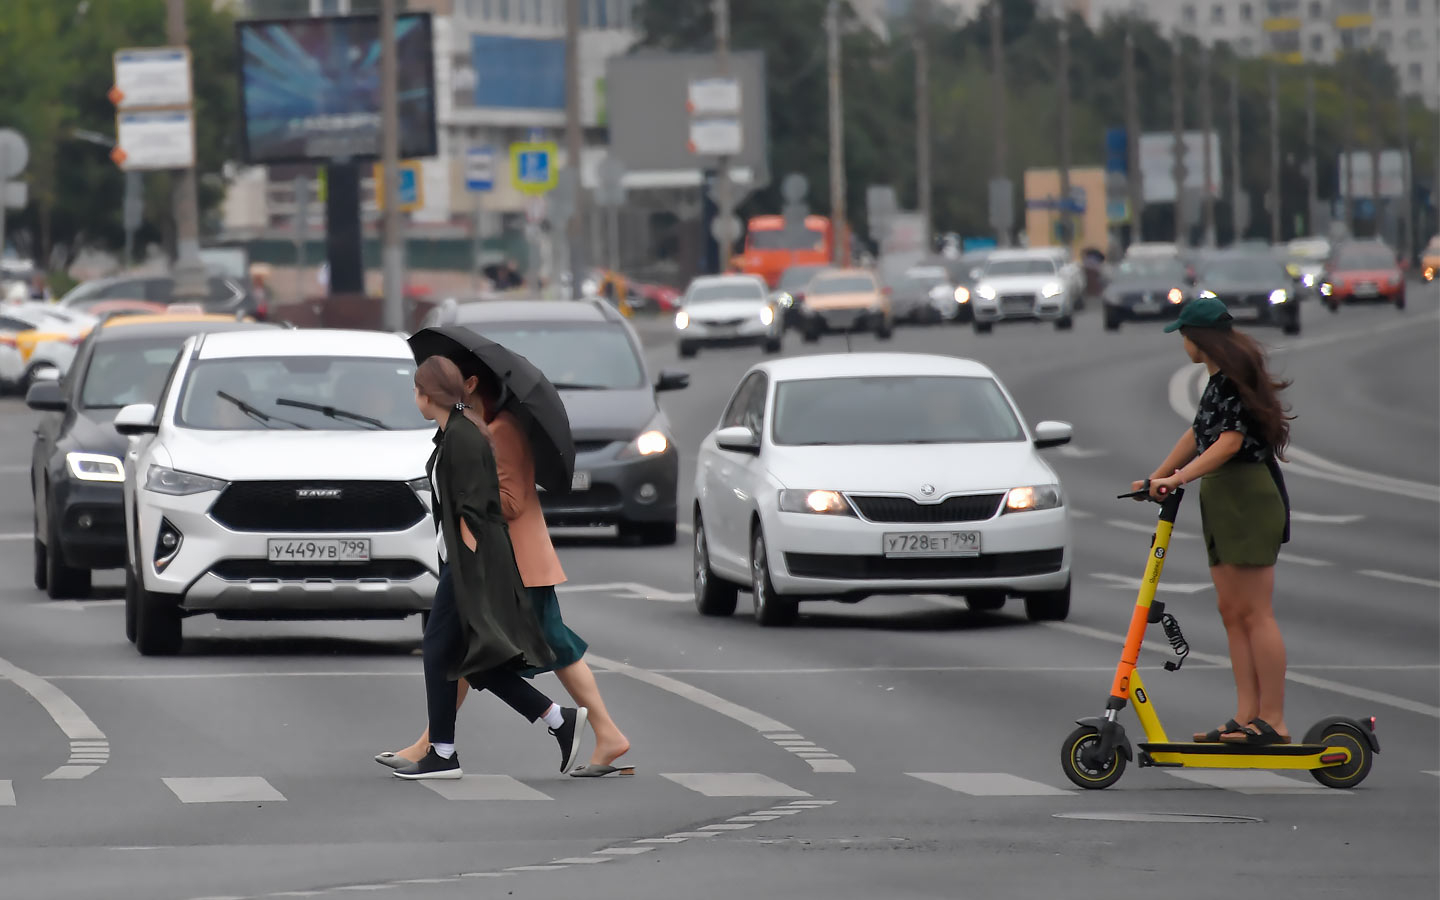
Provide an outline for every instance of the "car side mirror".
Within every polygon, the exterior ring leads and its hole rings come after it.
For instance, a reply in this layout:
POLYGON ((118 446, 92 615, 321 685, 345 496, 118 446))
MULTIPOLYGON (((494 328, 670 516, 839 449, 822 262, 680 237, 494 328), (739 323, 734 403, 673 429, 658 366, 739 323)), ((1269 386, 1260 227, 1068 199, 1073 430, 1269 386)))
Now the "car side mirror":
POLYGON ((760 441, 758 436, 749 428, 742 426, 725 427, 716 432, 716 444, 720 449, 735 452, 754 454, 758 453, 760 448, 760 441))
POLYGON ((29 387, 25 398, 27 406, 34 410, 56 412, 66 410, 67 404, 60 382, 53 379, 34 380, 29 387))
POLYGON ((1045 449, 1061 446, 1071 442, 1073 435, 1073 426, 1069 423, 1054 421, 1042 421, 1035 426, 1034 433, 1034 444, 1037 449, 1045 449))
POLYGON ((655 391, 662 392, 684 389, 689 386, 690 378, 688 373, 670 370, 662 370, 655 384, 655 391))
POLYGON ((158 432, 158 426, 155 421, 157 410, 155 404, 132 404, 121 409, 117 414, 113 423, 117 432, 128 437, 152 434, 158 432))

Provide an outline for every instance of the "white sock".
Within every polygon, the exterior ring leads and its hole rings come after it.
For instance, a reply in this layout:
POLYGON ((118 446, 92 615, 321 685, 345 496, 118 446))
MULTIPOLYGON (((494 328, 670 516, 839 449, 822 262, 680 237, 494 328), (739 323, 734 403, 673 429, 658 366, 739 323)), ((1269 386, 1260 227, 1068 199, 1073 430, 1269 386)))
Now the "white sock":
POLYGON ((448 760, 454 756, 455 752, 455 745, 452 743, 432 743, 432 748, 440 758, 448 760))
POLYGON ((561 709, 557 704, 552 703, 549 708, 542 717, 543 721, 551 728, 559 728, 564 724, 564 720, 561 709))

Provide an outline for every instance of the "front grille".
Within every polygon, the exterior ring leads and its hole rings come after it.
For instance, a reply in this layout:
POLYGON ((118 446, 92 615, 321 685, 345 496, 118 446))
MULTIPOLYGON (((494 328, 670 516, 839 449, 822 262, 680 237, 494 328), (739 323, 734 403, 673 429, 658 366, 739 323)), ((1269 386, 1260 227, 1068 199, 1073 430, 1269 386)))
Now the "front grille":
POLYGON ((1147 302, 1147 295, 1143 292, 1132 292, 1119 295, 1122 302, 1128 304, 1139 304, 1147 302))
POLYGON ((708 327, 720 327, 724 328, 737 327, 748 321, 746 317, 737 318, 718 320, 708 320, 698 323, 708 327))
POLYGON ((871 521, 885 523, 945 523, 978 521, 988 519, 995 515, 1003 498, 1003 493, 950 497, 938 503, 920 503, 908 498, 875 496, 850 496, 849 498, 863 517, 871 521))
POLYGON ((1046 574, 1059 571, 1063 561, 1063 549, 987 554, 976 557, 906 557, 862 556, 831 554, 785 553, 786 568, 791 575, 798 577, 844 580, 932 580, 962 578, 999 578, 1046 574))
POLYGON ((352 581, 362 579, 385 579, 395 581, 409 581, 420 577, 428 571, 423 563, 412 560, 381 559, 355 563, 275 563, 262 559, 227 559, 214 564, 209 571, 220 578, 233 581, 245 581, 255 579, 276 579, 284 581, 296 581, 310 579, 331 579, 339 581, 352 581))
POLYGON ((402 531, 413 527, 428 514, 413 490, 404 482, 354 481, 256 481, 233 483, 226 488, 210 510, 211 517, 221 525, 234 531, 284 533, 336 532, 340 533, 402 531), (315 497, 300 499, 297 492, 310 489, 341 491, 338 497, 315 497))
POLYGON ((586 441, 574 441, 574 447, 577 454, 597 452, 607 448, 615 441, 605 440, 590 440, 586 441))
POLYGON ((1008 314, 1021 314, 1033 312, 1035 301, 1034 296, 1029 294, 1014 294, 1010 295, 1001 295, 999 300, 1002 311, 1008 314))
POLYGON ((542 511, 546 513, 579 510, 601 509, 618 507, 622 503, 620 491, 616 486, 608 484, 593 484, 591 489, 584 491, 573 491, 565 494, 541 493, 542 511))

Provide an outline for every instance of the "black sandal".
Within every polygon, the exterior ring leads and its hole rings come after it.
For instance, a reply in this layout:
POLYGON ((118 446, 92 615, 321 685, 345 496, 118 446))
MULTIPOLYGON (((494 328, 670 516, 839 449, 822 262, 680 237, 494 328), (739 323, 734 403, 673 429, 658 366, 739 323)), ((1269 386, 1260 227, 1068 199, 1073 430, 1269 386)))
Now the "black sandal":
POLYGON ((1223 734, 1239 732, 1243 730, 1243 726, 1232 718, 1222 726, 1204 733, 1194 733, 1193 740, 1197 743, 1220 743, 1223 734))
POLYGON ((1279 733, 1270 725, 1261 719, 1256 718, 1247 725, 1237 731, 1243 736, 1236 738, 1227 738, 1222 736, 1221 741, 1225 743, 1234 743, 1258 746, 1282 745, 1291 743, 1291 737, 1279 733))

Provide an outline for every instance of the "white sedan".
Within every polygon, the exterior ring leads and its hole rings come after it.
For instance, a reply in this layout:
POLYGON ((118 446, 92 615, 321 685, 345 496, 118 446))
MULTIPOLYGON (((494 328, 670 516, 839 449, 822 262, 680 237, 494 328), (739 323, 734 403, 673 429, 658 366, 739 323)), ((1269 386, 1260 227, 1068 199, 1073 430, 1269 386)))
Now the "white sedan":
POLYGON ((971 360, 916 354, 837 354, 775 360, 752 367, 739 384, 717 428, 703 441, 698 455, 694 516, 694 588, 697 608, 702 615, 730 615, 736 608, 738 590, 749 587, 756 617, 763 626, 793 622, 801 599, 835 599, 852 602, 876 594, 962 594, 973 610, 998 610, 1009 596, 1021 596, 1032 620, 1065 619, 1070 603, 1071 536, 1060 479, 1037 451, 1069 442, 1073 430, 1068 423, 1044 422, 1028 429, 1007 391, 988 368, 971 360))

